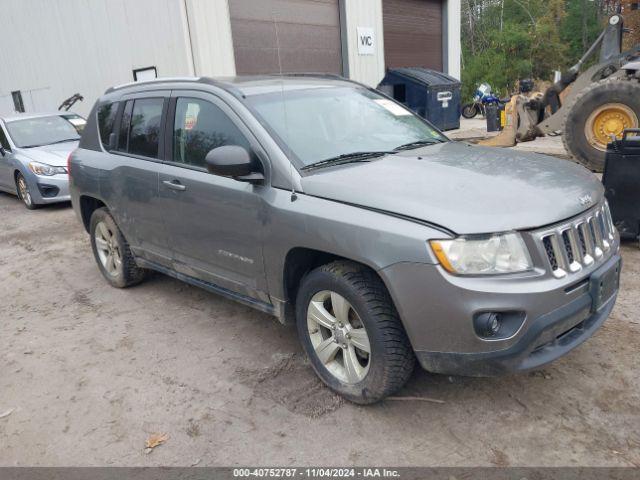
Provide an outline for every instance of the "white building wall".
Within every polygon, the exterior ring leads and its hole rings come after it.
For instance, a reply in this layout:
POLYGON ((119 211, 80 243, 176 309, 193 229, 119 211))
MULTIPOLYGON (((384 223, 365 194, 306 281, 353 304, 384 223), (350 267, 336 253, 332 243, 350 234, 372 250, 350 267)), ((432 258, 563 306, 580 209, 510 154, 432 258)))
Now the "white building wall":
POLYGON ((86 98, 72 108, 75 112, 86 115, 94 102, 108 87, 133 81, 133 69, 156 66, 159 76, 181 76, 193 74, 221 75, 235 73, 228 15, 227 0, 2 0, 1 13, 4 26, 0 51, 0 114, 14 111, 10 91, 21 90, 26 111, 55 110, 63 100, 77 92, 86 98), (195 47, 191 55, 191 43, 195 47))
POLYGON ((195 68, 195 76, 234 76, 236 72, 228 0, 184 0, 186 6, 190 40, 193 51, 193 61, 195 68))
POLYGON ((445 72, 458 79, 461 79, 461 57, 462 53, 461 38, 461 0, 446 0, 444 7, 445 9, 445 24, 443 29, 445 36, 446 49, 445 66, 446 64, 445 72))
POLYGON ((347 48, 347 61, 349 78, 374 87, 381 81, 385 73, 383 27, 382 0, 344 0, 344 6, 347 48), (363 55, 358 52, 358 42, 357 31, 358 27, 372 28, 374 33, 374 55, 363 55))

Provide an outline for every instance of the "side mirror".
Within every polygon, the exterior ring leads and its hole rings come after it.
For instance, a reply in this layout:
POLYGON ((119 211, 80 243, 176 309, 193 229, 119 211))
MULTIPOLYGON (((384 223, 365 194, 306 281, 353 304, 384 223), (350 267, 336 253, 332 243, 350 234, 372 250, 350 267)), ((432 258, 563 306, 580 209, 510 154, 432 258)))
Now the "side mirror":
POLYGON ((250 151, 240 146, 222 146, 209 151, 205 158, 205 162, 209 173, 217 175, 231 177, 237 180, 252 183, 261 183, 264 179, 263 174, 257 171, 256 164, 250 151))
POLYGON ((1 144, 0 147, 0 154, 3 158, 6 154, 6 150, 5 149, 1 144))

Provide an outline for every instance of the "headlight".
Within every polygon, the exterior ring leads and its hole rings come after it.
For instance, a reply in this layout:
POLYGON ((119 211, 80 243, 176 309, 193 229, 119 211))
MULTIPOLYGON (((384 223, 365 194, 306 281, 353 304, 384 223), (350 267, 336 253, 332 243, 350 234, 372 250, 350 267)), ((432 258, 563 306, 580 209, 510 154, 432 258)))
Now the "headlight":
POLYGON ((31 171, 37 175, 50 176, 58 174, 63 174, 68 173, 64 167, 52 166, 45 164, 37 162, 31 162, 27 165, 31 171))
POLYGON ((526 246, 519 233, 508 233, 486 236, 465 236, 450 240, 431 240, 430 244, 441 266, 451 273, 463 275, 490 275, 521 272, 532 269, 532 262, 526 246))

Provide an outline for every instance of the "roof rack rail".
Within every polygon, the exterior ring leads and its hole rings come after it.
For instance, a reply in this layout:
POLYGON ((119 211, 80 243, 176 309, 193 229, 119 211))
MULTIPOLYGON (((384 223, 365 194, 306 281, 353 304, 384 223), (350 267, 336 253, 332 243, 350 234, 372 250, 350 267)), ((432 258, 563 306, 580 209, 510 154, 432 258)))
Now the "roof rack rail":
POLYGON ((190 77, 186 76, 184 77, 162 77, 150 80, 138 81, 130 82, 123 84, 118 85, 108 88, 105 92, 105 94, 113 92, 118 90, 141 85, 158 84, 174 82, 201 82, 203 79, 203 77, 190 77))
POLYGON ((297 77, 295 76, 304 77, 319 77, 339 79, 348 80, 341 75, 337 74, 330 73, 300 72, 284 72, 280 74, 279 73, 269 74, 267 76, 286 76, 297 77))

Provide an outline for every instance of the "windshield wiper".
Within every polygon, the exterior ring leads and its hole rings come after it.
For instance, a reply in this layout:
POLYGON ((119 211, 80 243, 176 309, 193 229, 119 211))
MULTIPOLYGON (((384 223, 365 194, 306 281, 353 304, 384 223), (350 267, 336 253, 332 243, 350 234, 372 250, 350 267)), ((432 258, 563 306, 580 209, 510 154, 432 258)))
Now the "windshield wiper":
POLYGON ((446 142, 444 140, 436 139, 426 139, 422 140, 416 141, 399 146, 394 149, 396 151, 408 150, 418 148, 424 146, 432 145, 446 142))
POLYGON ((308 170, 325 167, 365 161, 367 161, 373 158, 396 153, 395 151, 371 151, 369 152, 354 152, 340 155, 316 162, 302 167, 301 170, 308 170))

